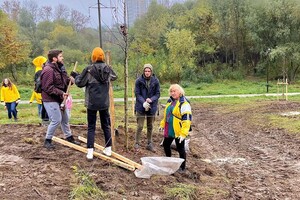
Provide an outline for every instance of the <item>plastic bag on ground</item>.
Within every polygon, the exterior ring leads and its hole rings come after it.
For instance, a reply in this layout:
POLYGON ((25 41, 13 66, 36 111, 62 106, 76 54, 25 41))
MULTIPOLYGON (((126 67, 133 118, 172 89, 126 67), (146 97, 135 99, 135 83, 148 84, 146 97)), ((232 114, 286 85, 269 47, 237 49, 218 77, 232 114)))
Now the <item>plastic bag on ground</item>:
POLYGON ((142 164, 142 169, 136 169, 134 173, 136 177, 141 178, 149 178, 153 175, 170 175, 174 173, 178 170, 184 159, 180 158, 168 157, 143 157, 141 158, 142 164))

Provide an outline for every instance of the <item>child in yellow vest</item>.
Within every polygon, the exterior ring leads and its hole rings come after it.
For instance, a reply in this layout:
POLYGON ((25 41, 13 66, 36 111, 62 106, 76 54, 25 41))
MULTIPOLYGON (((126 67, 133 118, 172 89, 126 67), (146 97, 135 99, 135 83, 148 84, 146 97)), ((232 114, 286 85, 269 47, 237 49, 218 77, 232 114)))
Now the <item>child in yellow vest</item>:
POLYGON ((35 99, 37 104, 38 110, 38 116, 41 117, 42 107, 42 100, 41 93, 36 93, 38 92, 33 91, 31 97, 29 101, 29 102, 31 106, 33 102, 35 99))

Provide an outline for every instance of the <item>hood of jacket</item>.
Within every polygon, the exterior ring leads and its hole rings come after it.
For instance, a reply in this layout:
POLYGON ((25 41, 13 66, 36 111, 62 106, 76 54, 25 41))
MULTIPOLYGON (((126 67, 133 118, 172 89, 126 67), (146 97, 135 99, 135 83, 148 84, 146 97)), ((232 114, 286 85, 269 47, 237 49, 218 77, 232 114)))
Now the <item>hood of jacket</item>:
POLYGON ((42 70, 42 68, 43 64, 48 60, 43 56, 39 56, 35 58, 34 58, 32 62, 34 64, 35 68, 35 72, 40 71, 38 70, 42 70))
POLYGON ((98 82, 105 83, 109 81, 110 75, 110 69, 105 63, 101 62, 96 62, 98 63, 92 64, 91 70, 90 68, 90 73, 98 82))

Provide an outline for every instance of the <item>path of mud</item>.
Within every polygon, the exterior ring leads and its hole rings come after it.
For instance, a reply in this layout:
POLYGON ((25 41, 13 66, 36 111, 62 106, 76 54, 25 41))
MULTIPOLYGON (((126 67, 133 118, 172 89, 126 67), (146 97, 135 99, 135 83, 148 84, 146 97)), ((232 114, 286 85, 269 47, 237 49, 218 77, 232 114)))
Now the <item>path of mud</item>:
MULTIPOLYGON (((75 182, 74 174, 72 167, 77 166, 90 174, 100 188, 107 193, 110 199, 166 199, 165 189, 179 183, 197 186, 197 199, 300 199, 300 139, 295 134, 291 134, 282 129, 271 127, 267 119, 263 122, 264 126, 256 126, 251 120, 257 116, 267 113, 279 114, 283 112, 296 111, 300 109, 300 103, 290 102, 265 102, 261 104, 258 102, 254 109, 228 109, 223 105, 193 105, 193 130, 191 134, 190 151, 187 158, 187 172, 183 174, 176 173, 170 176, 153 176, 149 179, 139 179, 131 172, 98 159, 91 162, 86 162, 84 154, 58 144, 55 151, 48 151, 42 147, 45 131, 45 127, 34 125, 27 125, 13 124, 0 126, 0 199, 68 199, 72 186, 75 182)), ((153 153, 145 149, 146 143, 142 144, 141 150, 136 153, 132 147, 133 143, 134 131, 130 130, 130 147, 128 151, 124 146, 124 134, 120 129, 120 135, 117 139, 116 146, 117 152, 128 158, 140 163, 140 158, 146 156, 164 156, 163 148, 159 147, 162 137, 157 131, 154 135, 154 140, 157 152, 153 153)), ((75 136, 85 136, 86 132, 85 127, 72 127, 75 136)), ((98 133, 96 143, 103 144, 102 134, 98 133)), ((173 150, 173 156, 178 157, 177 153, 173 150)), ((62 137, 60 130, 56 135, 62 137)))

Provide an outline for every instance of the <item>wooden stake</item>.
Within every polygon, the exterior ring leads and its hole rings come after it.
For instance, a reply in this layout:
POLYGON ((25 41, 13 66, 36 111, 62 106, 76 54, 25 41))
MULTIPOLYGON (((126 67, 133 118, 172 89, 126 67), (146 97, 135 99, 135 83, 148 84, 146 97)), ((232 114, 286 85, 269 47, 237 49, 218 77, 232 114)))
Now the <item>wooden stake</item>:
MULTIPOLYGON (((98 153, 94 151, 93 155, 102 159, 103 160, 111 162, 123 168, 127 169, 131 171, 134 171, 135 169, 135 167, 131 165, 127 164, 113 158, 111 158, 102 154, 98 153)), ((85 148, 81 146, 74 144, 62 139, 58 138, 54 136, 52 138, 53 142, 54 141, 64 145, 72 148, 82 152, 87 153, 87 148, 85 148)))
MULTIPOLYGON (((137 169, 141 169, 142 168, 142 164, 141 166, 140 164, 133 161, 117 153, 113 152, 112 151, 112 156, 124 162, 137 168, 137 169)), ((95 148, 96 148, 102 151, 104 148, 104 147, 95 143, 94 144, 95 148)), ((83 142, 86 143, 87 143, 87 139, 83 137, 79 136, 78 135, 78 139, 83 142)))
POLYGON ((135 115, 135 110, 134 97, 134 85, 132 82, 132 111, 134 117, 135 115))
MULTIPOLYGON (((109 92, 110 108, 110 114, 111 130, 112 145, 112 149, 115 150, 115 129, 114 131, 115 123, 115 113, 114 100, 113 89, 111 81, 110 80, 109 92)), ((110 65, 111 61, 110 51, 107 51, 106 54, 106 59, 107 65, 109 65, 111 67, 110 65)))

